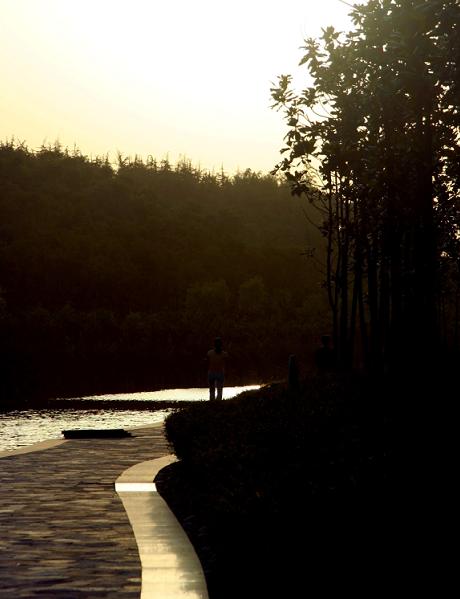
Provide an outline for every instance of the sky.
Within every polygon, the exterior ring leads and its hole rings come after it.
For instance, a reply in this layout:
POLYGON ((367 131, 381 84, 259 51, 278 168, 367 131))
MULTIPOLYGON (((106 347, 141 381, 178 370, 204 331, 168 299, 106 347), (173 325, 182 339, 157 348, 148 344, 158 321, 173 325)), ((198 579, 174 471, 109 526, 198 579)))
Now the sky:
POLYGON ((0 138, 3 142, 13 136, 33 149, 58 140, 65 147, 78 147, 83 154, 95 157, 107 154, 115 162, 118 151, 127 156, 167 158, 174 163, 183 156, 207 170, 224 170, 230 174, 247 168, 268 173, 278 161, 286 128, 281 113, 271 109, 270 88, 281 74, 293 73, 300 85, 308 81, 305 67, 300 71, 297 66, 302 54, 300 48, 306 38, 320 36, 321 28, 331 25, 341 31, 350 29, 349 6, 338 0, 0 0, 0 138))

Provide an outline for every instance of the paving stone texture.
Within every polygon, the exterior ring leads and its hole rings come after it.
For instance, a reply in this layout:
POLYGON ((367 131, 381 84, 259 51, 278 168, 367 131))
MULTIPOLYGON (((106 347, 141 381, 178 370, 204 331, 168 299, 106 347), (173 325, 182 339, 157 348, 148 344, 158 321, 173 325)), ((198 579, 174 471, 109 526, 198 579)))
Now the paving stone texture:
POLYGON ((114 487, 114 481, 122 472, 134 464, 167 455, 169 451, 161 426, 134 430, 132 437, 117 439, 88 439, 72 440, 47 450, 0 458, 0 598, 60 598, 64 599, 109 597, 126 598, 139 597, 141 586, 141 567, 137 547, 132 529, 122 503, 114 487))

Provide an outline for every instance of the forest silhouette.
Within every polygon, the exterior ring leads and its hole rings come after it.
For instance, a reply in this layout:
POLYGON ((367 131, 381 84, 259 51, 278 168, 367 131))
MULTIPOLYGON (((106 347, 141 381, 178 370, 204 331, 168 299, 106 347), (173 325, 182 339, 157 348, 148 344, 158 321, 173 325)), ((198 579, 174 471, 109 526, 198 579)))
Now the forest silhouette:
POLYGON ((305 250, 321 244, 320 232, 304 218, 302 205, 292 200, 288 187, 274 177, 246 170, 233 176, 201 170, 184 159, 173 165, 167 161, 131 159, 120 156, 114 167, 106 157, 93 159, 55 144, 32 152, 24 144, 8 141, 0 144, 1 278, 1 394, 4 401, 28 397, 145 389, 166 386, 206 386, 203 358, 216 333, 228 340, 232 358, 228 376, 229 383, 249 383, 272 379, 284 373, 289 353, 296 352, 308 362, 328 318, 319 260, 305 250))

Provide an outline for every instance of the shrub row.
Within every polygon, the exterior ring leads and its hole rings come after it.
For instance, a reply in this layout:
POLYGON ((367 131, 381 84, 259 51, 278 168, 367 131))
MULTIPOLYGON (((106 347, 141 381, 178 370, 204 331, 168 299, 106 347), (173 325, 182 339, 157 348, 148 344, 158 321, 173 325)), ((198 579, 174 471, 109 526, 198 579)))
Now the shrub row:
MULTIPOLYGON (((228 401, 193 405, 172 414, 166 419, 166 435, 180 461, 161 474, 158 481, 160 490, 186 529, 203 563, 212 597, 267 596, 278 586, 285 589, 287 571, 292 584, 298 583, 307 563, 316 574, 327 564, 344 562, 349 554, 350 535, 365 533, 367 540, 380 538, 379 500, 388 484, 388 459, 391 455, 389 428, 392 424, 385 407, 383 387, 380 394, 373 383, 362 378, 331 376, 307 380, 297 394, 289 393, 283 385, 272 385, 228 401), (298 541, 302 542, 302 551, 294 550, 298 541), (242 579, 248 595, 242 594, 242 579)), ((362 567, 363 553, 354 567, 362 567)))

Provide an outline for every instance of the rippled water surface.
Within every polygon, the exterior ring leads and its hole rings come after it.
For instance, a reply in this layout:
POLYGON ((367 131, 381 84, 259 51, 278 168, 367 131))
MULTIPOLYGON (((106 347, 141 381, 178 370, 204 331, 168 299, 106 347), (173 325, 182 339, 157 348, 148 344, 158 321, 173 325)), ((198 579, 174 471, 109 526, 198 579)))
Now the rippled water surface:
MULTIPOLYGON (((131 400, 160 401, 199 401, 208 399, 208 389, 191 388, 189 389, 177 389, 138 393, 94 396, 74 399, 87 399, 91 404, 88 410, 75 410, 71 409, 59 410, 48 409, 44 410, 21 410, 0 414, 0 451, 8 451, 49 439, 58 439, 63 438, 62 431, 68 429, 81 428, 129 428, 162 422, 170 411, 169 409, 152 411, 97 409, 96 404, 98 400, 120 400, 127 401, 131 400)), ((224 399, 228 399, 246 390, 257 388, 257 386, 233 387, 224 388, 224 399)))

